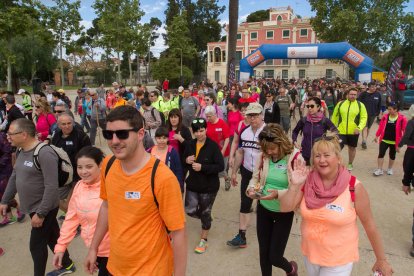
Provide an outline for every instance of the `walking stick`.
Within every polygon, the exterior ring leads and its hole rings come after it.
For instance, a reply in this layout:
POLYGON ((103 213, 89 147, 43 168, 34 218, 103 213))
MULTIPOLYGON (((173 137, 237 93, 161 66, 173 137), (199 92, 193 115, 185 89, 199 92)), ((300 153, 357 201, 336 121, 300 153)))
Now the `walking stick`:
MULTIPOLYGON (((97 133, 100 147, 101 145, 102 147, 101 138, 101 134, 102 133, 98 132, 99 127, 100 129, 99 118, 98 111, 99 113, 98 103, 96 106, 96 112, 97 128, 97 133)), ((99 101, 99 100, 100 99, 96 100, 99 101)))

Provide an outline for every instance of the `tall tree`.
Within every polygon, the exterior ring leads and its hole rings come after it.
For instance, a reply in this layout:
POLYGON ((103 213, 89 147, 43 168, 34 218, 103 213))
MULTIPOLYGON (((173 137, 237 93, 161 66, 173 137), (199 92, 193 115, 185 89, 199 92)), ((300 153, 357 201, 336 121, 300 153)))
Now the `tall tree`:
POLYGON ((360 50, 370 55, 378 54, 381 50, 385 50, 401 37, 398 30, 404 15, 404 7, 408 0, 309 0, 312 9, 317 15, 311 19, 311 23, 319 38, 323 41, 330 42, 343 41, 347 41, 360 50))
POLYGON ((235 66, 236 61, 235 57, 237 41, 238 18, 238 11, 239 1, 237 0, 229 0, 229 16, 228 37, 227 35, 228 41, 227 64, 227 66, 226 83, 229 84, 229 78, 230 70, 231 66, 235 66))
MULTIPOLYGON (((99 41, 101 46, 116 52, 118 60, 120 61, 120 53, 125 52, 130 53, 136 50, 135 47, 134 41, 143 39, 143 31, 142 33, 143 26, 140 21, 144 13, 140 8, 139 0, 96 0, 93 6, 99 19, 98 21, 98 25, 102 35, 99 41)), ((121 81, 121 72, 120 63, 118 63, 118 81, 121 81)), ((131 62, 129 67, 130 73, 130 79, 132 79, 132 66, 131 62)))
POLYGON ((64 76, 63 57, 63 49, 71 43, 73 35, 79 35, 83 28, 80 24, 81 18, 79 11, 80 5, 80 0, 77 0, 71 3, 69 0, 52 0, 56 5, 49 8, 44 6, 44 16, 46 20, 46 24, 49 29, 53 32, 55 39, 58 45, 59 52, 60 64, 62 87, 63 89, 65 80, 64 76))
POLYGON ((247 22, 255 22, 268 21, 270 16, 270 11, 269 9, 267 10, 259 10, 252 13, 247 16, 246 21, 247 22))

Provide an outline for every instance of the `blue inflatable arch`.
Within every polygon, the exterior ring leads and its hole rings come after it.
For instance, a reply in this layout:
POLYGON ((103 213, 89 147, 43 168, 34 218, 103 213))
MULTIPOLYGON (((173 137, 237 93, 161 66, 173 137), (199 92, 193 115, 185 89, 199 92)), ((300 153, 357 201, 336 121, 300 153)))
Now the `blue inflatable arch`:
POLYGON ((346 42, 340 42, 338 43, 303 44, 264 44, 262 45, 249 55, 240 61, 240 79, 243 81, 247 81, 253 74, 253 68, 268 59, 341 59, 346 62, 355 69, 355 80, 363 82, 370 82, 371 80, 373 64, 373 60, 348 43, 346 42))

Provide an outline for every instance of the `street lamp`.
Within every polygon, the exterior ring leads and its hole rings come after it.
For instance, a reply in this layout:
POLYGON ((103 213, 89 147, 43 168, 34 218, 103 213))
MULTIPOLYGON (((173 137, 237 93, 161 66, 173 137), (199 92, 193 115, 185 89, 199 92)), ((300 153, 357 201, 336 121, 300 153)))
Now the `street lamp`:
POLYGON ((149 83, 150 77, 149 79, 150 73, 150 59, 151 61, 150 52, 151 42, 157 39, 160 35, 161 34, 154 32, 156 33, 152 33, 152 35, 151 35, 149 40, 148 55, 148 67, 147 80, 147 84, 149 83))

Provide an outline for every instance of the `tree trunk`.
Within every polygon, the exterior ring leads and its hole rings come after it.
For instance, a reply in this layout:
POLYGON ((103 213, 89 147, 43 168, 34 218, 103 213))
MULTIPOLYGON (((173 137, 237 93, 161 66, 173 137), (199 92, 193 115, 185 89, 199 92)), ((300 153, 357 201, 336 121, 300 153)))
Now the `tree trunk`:
POLYGON ((130 59, 130 52, 128 55, 129 74, 129 85, 132 85, 133 81, 132 82, 133 74, 132 67, 132 63, 130 59))
POLYGON ((235 67, 236 65, 235 63, 237 39, 238 19, 238 11, 239 1, 237 0, 229 0, 229 29, 227 37, 228 44, 227 59, 227 67, 226 82, 229 88, 230 84, 229 85, 229 81, 230 65, 232 62, 235 67))
POLYGON ((140 62, 139 55, 137 52, 137 84, 141 84, 141 80, 140 69, 140 62))
POLYGON ((7 61, 7 91, 12 91, 12 71, 11 58, 12 57, 8 56, 7 61))
POLYGON ((117 68, 118 66, 117 71, 117 82, 121 83, 121 75, 120 64, 121 66, 120 57, 120 53, 118 50, 117 55, 118 61, 117 68))

